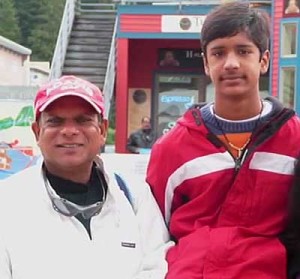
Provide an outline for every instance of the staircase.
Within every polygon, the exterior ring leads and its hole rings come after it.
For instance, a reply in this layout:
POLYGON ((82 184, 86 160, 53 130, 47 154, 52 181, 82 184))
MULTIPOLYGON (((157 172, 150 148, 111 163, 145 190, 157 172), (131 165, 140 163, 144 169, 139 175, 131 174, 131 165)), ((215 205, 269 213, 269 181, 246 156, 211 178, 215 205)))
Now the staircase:
POLYGON ((74 75, 90 81, 96 85, 103 91, 105 102, 105 116, 108 117, 114 92, 115 76, 115 41, 117 21, 114 0, 98 1, 102 3, 93 3, 96 1, 86 0, 66 0, 64 11, 54 53, 51 64, 51 69, 49 79, 53 79, 58 78, 62 75, 74 75))
POLYGON ((75 75, 83 78, 95 84, 101 89, 103 89, 110 50, 114 27, 116 17, 114 13, 96 14, 91 14, 82 12, 82 13, 75 15, 74 21, 71 32, 62 71, 62 74, 67 75, 75 75))

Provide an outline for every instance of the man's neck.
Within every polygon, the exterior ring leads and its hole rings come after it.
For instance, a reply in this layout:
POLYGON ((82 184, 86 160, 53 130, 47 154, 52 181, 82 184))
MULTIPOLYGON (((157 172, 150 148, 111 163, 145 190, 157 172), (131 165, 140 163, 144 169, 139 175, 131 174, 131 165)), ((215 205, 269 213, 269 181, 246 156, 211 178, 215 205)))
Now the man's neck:
POLYGON ((92 170, 92 164, 88 167, 76 168, 76 170, 73 168, 68 169, 68 168, 63 169, 59 167, 54 166, 50 163, 45 162, 45 166, 50 173, 58 177, 78 183, 85 184, 87 184, 90 178, 92 170))

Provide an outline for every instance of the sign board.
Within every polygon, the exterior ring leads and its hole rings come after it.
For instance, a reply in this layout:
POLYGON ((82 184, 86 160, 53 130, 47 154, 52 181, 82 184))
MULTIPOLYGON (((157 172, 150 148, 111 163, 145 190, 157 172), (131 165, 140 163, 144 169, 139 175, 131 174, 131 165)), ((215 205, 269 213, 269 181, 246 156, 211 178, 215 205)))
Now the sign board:
POLYGON ((162 15, 162 23, 161 29, 163 33, 199 33, 199 35, 202 28, 203 24, 203 23, 206 17, 205 15, 162 15))

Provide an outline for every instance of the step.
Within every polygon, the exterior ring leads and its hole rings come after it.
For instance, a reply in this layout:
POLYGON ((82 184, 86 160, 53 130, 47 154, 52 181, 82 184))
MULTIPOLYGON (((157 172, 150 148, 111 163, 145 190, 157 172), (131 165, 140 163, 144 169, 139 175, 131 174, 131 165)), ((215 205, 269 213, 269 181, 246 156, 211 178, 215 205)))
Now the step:
POLYGON ((95 13, 86 13, 78 15, 76 15, 75 20, 96 20, 111 19, 115 19, 116 17, 116 11, 110 11, 112 12, 99 13, 101 12, 95 13))
POLYGON ((108 54, 106 53, 99 53, 81 52, 75 52, 71 51, 73 52, 67 52, 66 57, 66 59, 80 59, 78 60, 84 59, 103 60, 107 60, 108 58, 108 54))
POLYGON ((88 52, 94 52, 109 53, 110 49, 110 45, 80 45, 70 44, 67 49, 67 52, 75 51, 88 52))
POLYGON ((86 59, 82 60, 72 59, 66 59, 64 63, 64 67, 78 67, 76 66, 85 67, 97 67, 106 69, 107 65, 107 60, 98 60, 100 61, 94 60, 90 60, 86 59))
POLYGON ((94 68, 80 67, 64 67, 62 72, 75 74, 88 75, 94 76, 105 75, 106 73, 106 69, 104 68, 98 68, 92 67, 94 68))
POLYGON ((111 38, 112 36, 112 32, 106 31, 80 31, 72 30, 71 33, 71 37, 84 38, 111 38))
POLYGON ((111 45, 111 37, 110 39, 106 38, 78 38, 76 37, 72 38, 71 36, 69 43, 69 45, 88 45, 93 46, 110 47, 111 45))
POLYGON ((76 19, 74 22, 74 24, 84 24, 91 25, 89 24, 103 25, 107 24, 109 25, 113 25, 115 23, 116 19, 115 18, 107 19, 109 18, 106 18, 97 20, 83 19, 76 19))
POLYGON ((110 23, 112 24, 74 24, 72 30, 77 31, 96 31, 100 30, 102 31, 113 32, 114 27, 114 23, 110 23))

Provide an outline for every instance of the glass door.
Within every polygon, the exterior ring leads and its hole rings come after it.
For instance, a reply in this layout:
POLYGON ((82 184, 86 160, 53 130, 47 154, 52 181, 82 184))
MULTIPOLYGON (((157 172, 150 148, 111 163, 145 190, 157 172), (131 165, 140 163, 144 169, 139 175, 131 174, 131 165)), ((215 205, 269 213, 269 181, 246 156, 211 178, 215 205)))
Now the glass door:
POLYGON ((158 137, 168 132, 174 125, 177 119, 193 104, 203 100, 202 96, 204 93, 198 88, 206 88, 206 86, 200 86, 207 82, 205 76, 197 74, 187 74, 177 73, 173 74, 161 73, 157 73, 155 77, 154 108, 153 106, 153 123, 158 137))

